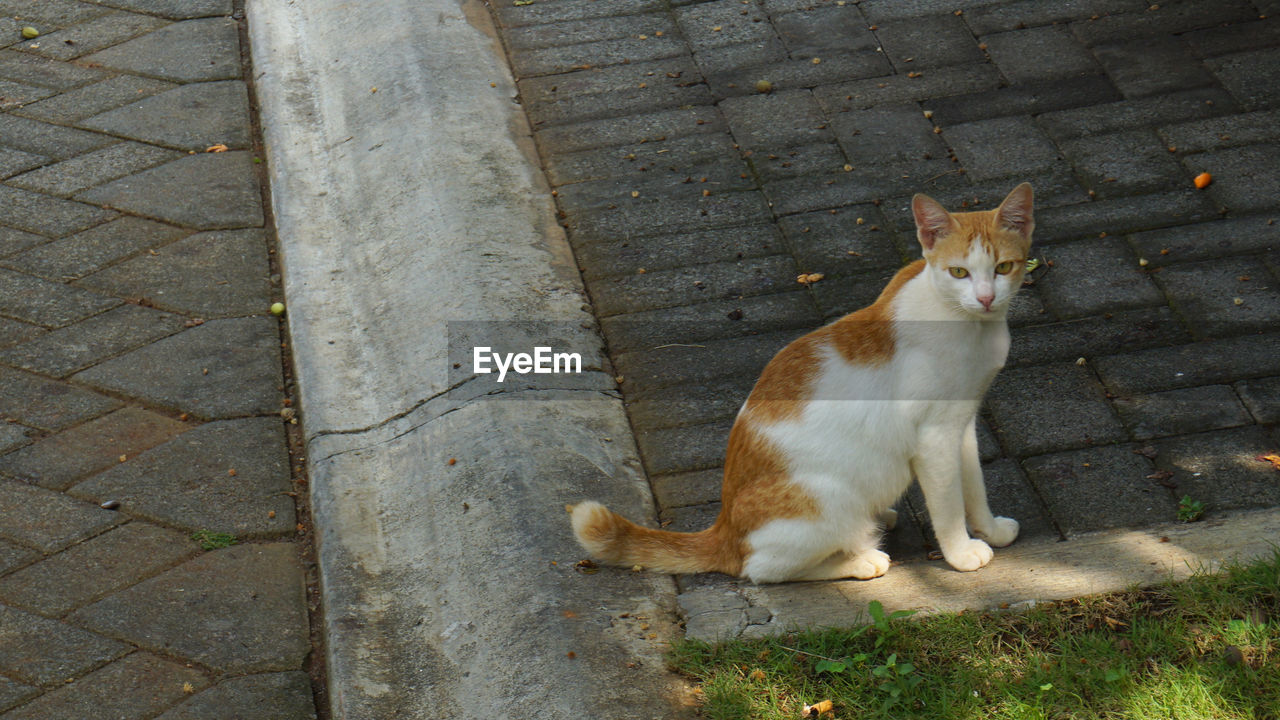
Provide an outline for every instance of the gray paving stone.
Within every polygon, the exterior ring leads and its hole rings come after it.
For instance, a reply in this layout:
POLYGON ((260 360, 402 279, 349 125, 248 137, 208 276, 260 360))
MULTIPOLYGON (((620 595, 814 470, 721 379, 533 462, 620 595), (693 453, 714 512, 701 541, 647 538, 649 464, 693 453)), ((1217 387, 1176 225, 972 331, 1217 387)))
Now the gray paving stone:
POLYGON ((1142 0, 1073 0, 1069 3, 1058 0, 1024 0, 1017 2, 1004 2, 996 4, 987 4, 965 9, 965 21, 979 35, 1054 24, 1063 21, 1115 12, 1135 12, 1144 10, 1151 4, 1142 0))
MULTIPOLYGON (((731 374, 713 378, 655 388, 638 386, 626 396, 629 413, 635 428, 658 429, 732 419, 738 412, 755 383, 767 357, 756 366, 743 370, 738 374, 731 374)), ((792 331, 784 334, 791 337, 799 336, 802 332, 792 331)), ((775 347, 775 352, 785 346, 783 342, 775 347)))
POLYGON ((246 315, 264 311, 269 305, 270 283, 266 241, 261 229, 198 233, 153 251, 107 268, 80 281, 79 285, 109 294, 127 297, 144 297, 156 307, 192 314, 204 318, 246 315))
POLYGON ((787 49, 780 39, 771 36, 767 40, 717 47, 703 48, 694 53, 693 59, 699 70, 704 76, 727 75, 731 78, 725 82, 733 83, 733 87, 737 87, 739 83, 746 82, 746 87, 753 91, 758 80, 769 79, 764 73, 749 80, 744 76, 738 77, 734 72, 749 68, 758 73, 766 72, 764 66, 777 66, 788 61, 787 49))
POLYGON ((25 171, 45 164, 49 159, 43 156, 5 148, 0 148, 0 178, 7 178, 25 171))
POLYGON ((263 223, 260 190, 250 153, 241 151, 195 154, 80 193, 77 199, 116 208, 172 223, 207 230, 261 227, 263 223))
POLYGON ((1130 99, 1202 87, 1216 86, 1216 80, 1201 63, 1187 61, 1193 54, 1185 42, 1176 36, 1162 36, 1153 38, 1127 38, 1123 41, 1094 47, 1094 53, 1119 89, 1130 99))
POLYGON ((747 158, 756 176, 765 183, 811 174, 829 174, 842 170, 849 162, 842 148, 833 142, 792 147, 773 153, 753 153, 747 158))
POLYGON ((66 197, 99 184, 135 173, 182 156, 178 153, 139 143, 122 142, 107 147, 36 169, 9 180, 7 184, 35 192, 66 197))
POLYGON ((946 157, 947 147, 935 132, 933 124, 925 118, 918 105, 911 103, 893 106, 883 106, 866 110, 855 110, 835 115, 831 122, 836 136, 851 162, 858 165, 875 164, 890 164, 897 161, 927 159, 931 157, 946 157))
POLYGON ((763 42, 776 37, 773 27, 760 7, 753 3, 745 5, 737 0, 716 0, 675 9, 674 15, 685 37, 694 51, 744 43, 763 42))
MULTIPOLYGON (((0 453, 6 453, 26 445, 29 443, 27 430, 23 426, 9 422, 0 423, 0 453)), ((1 458, 0 462, 4 462, 1 458)))
POLYGON ((731 69, 704 72, 714 94, 719 97, 756 93, 755 85, 760 79, 768 80, 775 90, 810 88, 862 78, 883 78, 893 71, 884 54, 871 51, 849 52, 806 60, 775 60, 750 51, 753 46, 736 46, 725 50, 737 50, 740 57, 736 62, 730 63, 731 69))
POLYGON ((1154 443, 1157 450, 1156 465, 1175 474, 1169 480, 1176 484, 1176 496, 1188 495, 1206 504, 1206 515, 1211 518, 1217 512, 1238 509, 1275 507, 1280 501, 1280 484, 1276 480, 1276 470, 1269 462, 1257 460, 1257 456, 1275 451, 1275 438, 1259 426, 1246 427, 1168 438, 1154 443))
POLYGON ((1257 423, 1268 424, 1280 423, 1280 378, 1273 377, 1241 381, 1235 384, 1235 390, 1257 423))
POLYGON ((0 226, 0 257, 9 256, 36 245, 47 242, 50 238, 8 227, 0 226))
POLYGON ((1219 429, 1251 424, 1251 418, 1230 386, 1224 385, 1211 385, 1137 396, 1116 398, 1112 404, 1135 439, 1140 440, 1219 429))
POLYGON ((625 237, 630 233, 663 234, 681 232, 695 232, 722 227, 757 224, 772 219, 766 199, 757 191, 716 193, 706 197, 695 197, 683 203, 665 203, 659 206, 645 205, 631 205, 613 210, 578 213, 568 219, 567 226, 571 233, 571 241, 579 245, 588 241, 625 237))
POLYGON ((815 327, 821 322, 814 303, 807 290, 799 289, 788 292, 707 302, 677 307, 623 314, 601 319, 601 326, 612 352, 616 354, 674 343, 699 343, 709 340, 735 337, 795 328, 815 327))
POLYGON ((554 186, 590 180, 632 176, 636 172, 646 172, 658 169, 682 170, 733 156, 737 152, 733 137, 726 133, 678 137, 658 142, 644 142, 617 147, 592 149, 553 155, 545 159, 548 178, 554 186))
POLYGON ((1128 440, 1128 435, 1104 397, 1103 390, 1087 369, 1070 362, 1042 366, 1009 369, 998 375, 986 398, 994 423, 994 429, 1003 446, 1014 456, 1021 457, 1128 440))
POLYGON ((1028 174, 1043 170, 1061 161, 1057 147, 1049 140, 1029 117, 1010 117, 954 125, 943 128, 943 136, 954 149, 968 176, 975 181, 1028 174))
POLYGON ((976 92, 927 99, 923 105, 934 114, 934 121, 944 128, 956 124, 1009 116, 1035 116, 1048 112, 1089 106, 1122 100, 1122 96, 1106 76, 1100 75, 1085 75, 1054 80, 1023 83, 992 89, 984 88, 976 92))
POLYGON ((691 259, 713 263, 762 257, 784 253, 786 247, 780 233, 771 225, 755 225, 669 235, 649 235, 607 242, 592 243, 581 246, 576 254, 586 279, 634 275, 642 268, 647 272, 671 269, 689 263, 691 259))
POLYGON ((160 27, 167 24, 164 20, 148 15, 124 12, 111 12, 81 23, 40 36, 38 46, 27 50, 41 56, 66 61, 109 47, 160 27))
POLYGON ((4 540, 0 540, 0 576, 25 565, 38 558, 41 554, 36 551, 4 540))
POLYGON ((1138 12, 1103 14, 1073 23, 1072 28, 1082 40, 1091 45, 1175 33, 1256 19, 1257 13, 1246 0, 1221 0, 1212 4, 1189 2, 1157 3, 1138 12))
POLYGON ((229 679, 197 695, 159 716, 156 720, 220 720, 231 716, 240 720, 309 720, 317 717, 309 676, 303 671, 251 675, 229 679))
POLYGON ((13 681, 6 678, 0 678, 0 713, 40 693, 38 688, 13 681))
POLYGON ((1113 198, 1097 201, 1039 209, 1036 213, 1036 238, 1040 244, 1087 237, 1097 237, 1101 232, 1113 235, 1180 225, 1218 218, 1220 214, 1215 206, 1203 192, 1189 189, 1149 195, 1113 198))
POLYGON ((119 500, 124 511, 193 531, 202 529, 230 533, 239 538, 278 537, 294 533, 295 522, 294 504, 290 495, 289 464, 281 422, 276 416, 213 422, 197 427, 72 487, 69 494, 97 502, 119 500))
POLYGON ((107 73, 84 65, 61 62, 10 50, 0 50, 0 79, 62 91, 88 84, 106 77, 107 73))
MULTIPOLYGON (((880 23, 892 20, 908 20, 919 16, 938 15, 950 15, 958 8, 953 0, 864 0, 859 4, 867 18, 874 23, 880 23)), ((1002 0, 974 0, 965 4, 966 11, 1002 2, 1002 0)))
POLYGON ((809 90, 794 90, 724 99, 719 106, 739 146, 744 149, 759 152, 772 152, 794 145, 834 142, 834 136, 827 126, 827 119, 809 90))
POLYGON ((503 35, 509 48, 518 51, 575 46, 590 43, 638 36, 663 37, 675 35, 678 31, 671 15, 667 11, 611 17, 605 22, 595 19, 571 20, 550 24, 503 28, 503 35))
POLYGON ((1257 377, 1280 375, 1280 335, 1267 334, 1201 342, 1167 348, 1159 348, 1103 357, 1091 360, 1107 387, 1117 395, 1133 395, 1193 386, 1230 382, 1257 377))
POLYGON ((33 2, 29 0, 3 0, 0 4, 0 14, 22 18, 25 22, 56 26, 65 26, 87 21, 109 11, 109 9, 74 0, 47 0, 40 2, 33 2))
POLYGON ((683 38, 675 33, 664 33, 660 36, 646 34, 584 43, 575 45, 533 49, 510 48, 509 55, 513 73, 520 78, 563 73, 586 68, 598 68, 688 55, 688 47, 683 38))
POLYGON ((1190 155, 1182 161, 1192 175, 1208 171, 1214 180, 1207 191, 1225 208, 1235 213, 1280 209, 1280 199, 1276 198, 1280 190, 1280 181, 1272 170, 1280 161, 1280 144, 1267 143, 1190 155))
POLYGON ((113 218, 117 214, 107 209, 7 186, 0 185, 0 216, 5 217, 7 223, 14 228, 59 237, 78 232, 113 218))
POLYGON ((44 244, 3 260, 5 266, 55 280, 72 280, 88 275, 111 263, 143 250, 159 246, 182 236, 187 231, 130 216, 123 216, 63 239, 44 244))
POLYGON ((236 22, 228 18, 216 17, 174 23, 132 40, 84 57, 85 62, 127 72, 178 82, 191 82, 235 79, 240 77, 240 47, 236 22))
POLYGON ((1148 460, 1134 452, 1135 445, 1113 445, 1040 456, 1026 460, 1024 466, 1030 479, 1045 502, 1052 516, 1068 536, 1098 530, 1173 522, 1177 519, 1177 501, 1168 490, 1147 477, 1154 469, 1148 460))
POLYGON ((1254 259, 1238 258, 1163 267, 1158 276, 1174 307, 1198 337, 1220 337, 1267 330, 1274 326, 1274 320, 1280 313, 1280 291, 1261 263, 1254 259))
POLYGON ((733 423, 732 418, 707 424, 648 430, 640 429, 635 435, 647 472, 653 475, 709 469, 723 466, 729 431, 733 423))
POLYGON ((898 268, 889 268, 880 270, 834 278, 830 282, 825 279, 821 282, 811 286, 811 291, 825 321, 829 322, 839 317, 868 306, 873 303, 898 268))
POLYGON ((1155 192, 1186 183, 1186 172, 1160 139, 1151 130, 1143 129, 1093 136, 1060 142, 1060 147, 1079 175, 1084 186, 1101 198, 1155 192))
POLYGON ((107 532, 0 579, 0 602, 46 614, 60 615, 132 584, 145 577, 194 555, 200 551, 198 545, 182 533, 139 522, 134 522, 107 532))
POLYGON ((148 653, 136 652, 63 687, 58 688, 7 714, 4 720, 42 720, 46 718, 100 717, 105 718, 139 718, 148 717, 183 698, 186 683, 195 691, 208 685, 208 679, 198 671, 148 653))
MULTIPOLYGON (((0 657, 0 667, 12 676, 29 683, 39 685, 61 682, 78 676, 90 668, 119 657, 129 650, 127 646, 69 625, 0 604, 0 645, 6 649, 0 657)), ((46 715, 43 717, 72 717, 63 715, 46 715)))
POLYGON ((119 513, 102 509, 94 505, 78 501, 61 494, 7 479, 0 479, 0 510, 4 511, 0 518, 0 535, 36 548, 46 553, 52 553, 110 528, 123 520, 119 513))
POLYGON ((1204 260, 1261 251, 1280 246, 1280 224, 1273 223, 1269 217, 1262 215, 1218 219, 1213 221, 1133 234, 1129 239, 1140 256, 1154 266, 1191 260, 1204 260))
POLYGON ((1246 110, 1266 109, 1280 107, 1280 49, 1270 48, 1224 56, 1206 61, 1208 67, 1246 110))
POLYGON ((535 127, 535 136, 544 153, 555 154, 604 147, 614 147, 633 144, 664 141, 670 138, 723 132, 727 130, 717 110, 711 107, 693 107, 685 109, 671 109, 601 120, 594 120, 542 129, 535 127))
POLYGON ((966 186, 967 182, 956 172, 957 166, 945 158, 935 157, 927 160, 901 161, 887 165, 854 165, 852 171, 840 171, 825 175, 797 177, 766 183, 763 188, 777 216, 877 202, 883 199, 923 192, 935 196, 966 186))
POLYGON ((232 0, 110 0, 112 6, 173 19, 185 19, 231 15, 233 8, 232 0))
POLYGON ((1167 145, 1185 153, 1192 153, 1258 143, 1280 139, 1280 130, 1276 129, 1280 121, 1280 110, 1267 110, 1177 124, 1158 128, 1158 132, 1167 145))
POLYGON ((121 405, 117 401, 68 384, 53 381, 21 371, 0 367, 0 417, 11 419, 32 427, 48 430, 58 430, 100 415, 121 405))
POLYGON ((77 611, 72 617, 79 623, 103 633, 123 637, 146 648, 195 660, 222 672, 239 673, 299 670, 310 649, 302 570, 293 543, 237 545, 202 554, 191 561, 77 611), (227 578, 237 578, 239 582, 227 583, 227 578))
POLYGON ((1241 22, 1184 33, 1178 36, 1191 46, 1197 54, 1203 57, 1212 57, 1220 55, 1280 45, 1280 22, 1273 16, 1249 22, 1241 22))
POLYGON ((1172 311, 1166 307, 1155 307, 1088 317, 1082 319, 1014 328, 1008 366, 1034 365, 1050 361, 1073 360, 1147 348, 1180 344, 1190 341, 1190 337, 1172 311))
POLYGON ((58 123, 72 123, 174 87, 173 83, 129 75, 117 75, 96 83, 65 92, 14 111, 18 115, 37 120, 58 123))
POLYGON ((665 509, 712 503, 720 499, 723 476, 723 468, 656 476, 651 479, 655 496, 660 507, 665 509))
POLYGON ((593 0, 565 0, 553 4, 547 3, 535 3, 520 6, 500 4, 494 6, 493 11, 504 28, 517 28, 536 25, 553 24, 577 20, 583 20, 654 12, 667 9, 667 4, 659 0, 616 0, 604 6, 593 0))
POLYGON ((835 212, 825 211, 787 216, 779 221, 797 264, 797 270, 802 273, 823 273, 826 277, 822 282, 846 275, 858 275, 880 269, 898 269, 903 261, 894 233, 885 230, 884 222, 874 205, 844 207, 835 212))
POLYGON ((1038 123, 1055 139, 1066 139, 1146 126, 1209 118, 1236 112, 1239 106, 1231 96, 1219 89, 1208 88, 1190 90, 1112 103, 1047 112, 1037 118, 1038 123))
POLYGON ((1160 305, 1166 301, 1164 296, 1139 264, 1132 251, 1122 239, 1110 237, 1042 247, 1040 253, 1055 264, 1035 283, 1047 307, 1058 317, 1066 319, 1122 310, 1160 305))
POLYGON ((277 413, 281 405, 281 372, 278 324, 275 318, 268 316, 213 320, 98 365, 74 376, 75 381, 134 397, 143 398, 164 407, 210 419, 277 413))
POLYGON ((599 118, 623 116, 654 111, 661 108, 711 104, 712 100, 695 67, 686 55, 647 62, 585 70, 563 75, 538 77, 521 80, 518 84, 523 104, 534 126, 573 123, 599 118))
POLYGON ((793 59, 804 60, 815 57, 824 58, 835 54, 865 51, 875 51, 880 44, 855 4, 829 5, 823 7, 783 14, 774 14, 773 23, 779 36, 793 59))
POLYGON ((1003 82, 997 69, 989 63, 983 62, 953 67, 932 69, 916 77, 908 77, 904 74, 863 79, 815 88, 815 96, 827 111, 832 114, 853 109, 875 107, 885 104, 897 104, 905 102, 935 101, 940 98, 992 90, 1000 86, 1003 82))
POLYGON ((634 387, 651 391, 683 384, 702 383, 719 378, 737 376, 754 382, 766 363, 785 345, 803 333, 799 331, 783 331, 764 335, 709 341, 696 347, 677 346, 658 350, 624 354, 614 358, 615 369, 624 377, 624 394, 629 394, 634 387))
POLYGON ((0 313, 27 322, 51 328, 64 327, 121 304, 120 300, 11 271, 0 269, 0 313))
POLYGON ((220 143, 234 150, 243 150, 250 145, 250 130, 248 126, 248 91, 243 81, 234 81, 190 83, 170 90, 81 121, 80 126, 142 141, 184 150, 201 151, 220 143))
POLYGON ((1015 84, 1058 79, 1081 75, 1096 75, 1102 70, 1093 54, 1076 40, 1069 30, 1061 26, 1050 25, 987 35, 980 38, 990 56, 1005 77, 1015 84))
POLYGON ((899 73, 980 62, 985 59, 975 39, 961 17, 949 12, 943 15, 897 19, 874 20, 878 26, 876 34, 883 47, 885 56, 890 59, 899 73))
POLYGON ((788 256, 774 256, 706 265, 693 265, 632 275, 598 279, 589 284, 598 317, 606 317, 623 313, 685 305, 700 302, 766 294, 796 288, 796 262, 788 256))
POLYGON ((569 214, 586 211, 648 205, 661 206, 667 203, 700 197, 706 194, 749 190, 755 186, 744 162, 734 153, 728 158, 693 167, 680 168, 675 170, 656 167, 643 173, 627 177, 582 182, 560 187, 557 193, 559 209, 569 214))
POLYGON ((129 458, 167 441, 188 429, 187 425, 144 409, 127 407, 47 438, 0 458, 0 473, 51 489, 62 490, 95 473, 120 464, 120 457, 129 458))
POLYGON ((0 110, 8 110, 20 107, 27 104, 33 103, 56 94, 55 90, 47 89, 10 81, 4 80, 0 82, 0 110))
POLYGON ((179 331, 183 325, 183 319, 178 316, 133 305, 126 304, 76 324, 47 333, 31 341, 0 352, 0 361, 16 367, 55 377, 64 377, 104 359, 135 348, 179 331))

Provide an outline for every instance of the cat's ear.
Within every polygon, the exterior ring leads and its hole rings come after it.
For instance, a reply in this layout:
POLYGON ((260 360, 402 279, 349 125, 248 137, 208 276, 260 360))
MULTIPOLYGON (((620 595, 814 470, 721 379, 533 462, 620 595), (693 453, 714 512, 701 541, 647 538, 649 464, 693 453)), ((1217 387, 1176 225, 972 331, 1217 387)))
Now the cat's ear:
POLYGON ((997 220, 1000 226, 1017 232, 1029 241, 1034 228, 1033 205, 1033 192, 1030 184, 1024 182, 1013 189, 997 209, 997 220))
POLYGON ((926 251, 932 250, 937 240, 950 230, 952 223, 951 215, 943 206, 928 196, 921 194, 916 194, 912 200, 912 209, 916 225, 919 242, 926 251))

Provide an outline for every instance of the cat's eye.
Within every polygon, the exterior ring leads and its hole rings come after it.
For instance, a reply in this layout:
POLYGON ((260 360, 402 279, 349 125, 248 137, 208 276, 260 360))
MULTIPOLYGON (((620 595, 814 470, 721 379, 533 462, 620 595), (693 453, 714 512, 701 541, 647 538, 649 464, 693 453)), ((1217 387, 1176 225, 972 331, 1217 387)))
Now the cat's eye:
POLYGON ((962 267, 949 267, 948 270, 952 276, 958 279, 962 279, 968 277, 969 273, 968 270, 962 267))
POLYGON ((997 274, 1004 275, 1010 273, 1014 268, 1016 263, 1013 261, 1005 261, 995 265, 995 271, 997 274))

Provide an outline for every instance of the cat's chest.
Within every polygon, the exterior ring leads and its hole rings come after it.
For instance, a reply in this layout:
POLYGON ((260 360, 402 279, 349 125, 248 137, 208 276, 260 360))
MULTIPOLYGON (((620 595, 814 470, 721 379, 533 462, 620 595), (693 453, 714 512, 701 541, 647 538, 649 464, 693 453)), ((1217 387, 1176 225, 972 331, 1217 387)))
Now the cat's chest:
POLYGON ((916 383, 923 381, 936 387, 945 394, 955 393, 964 398, 983 393, 1007 360, 1011 339, 1005 323, 939 322, 914 330, 920 331, 903 346, 901 359, 903 372, 916 383))

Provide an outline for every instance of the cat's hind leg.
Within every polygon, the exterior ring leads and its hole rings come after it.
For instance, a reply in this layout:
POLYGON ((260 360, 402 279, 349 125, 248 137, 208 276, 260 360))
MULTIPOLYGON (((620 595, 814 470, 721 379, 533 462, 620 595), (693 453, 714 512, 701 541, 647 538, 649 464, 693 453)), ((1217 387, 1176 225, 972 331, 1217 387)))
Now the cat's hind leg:
POLYGON ((841 549, 831 528, 817 518, 809 519, 789 518, 769 521, 746 537, 750 551, 744 559, 742 574, 757 584, 784 582, 802 579, 817 579, 805 576, 807 571, 841 549))
POLYGON ((880 538, 880 525, 886 522, 885 513, 880 513, 875 523, 869 518, 856 524, 848 536, 848 540, 844 548, 808 568, 795 579, 800 580, 829 580, 851 578, 864 580, 879 577, 886 573, 890 565, 890 556, 875 546, 880 538))

